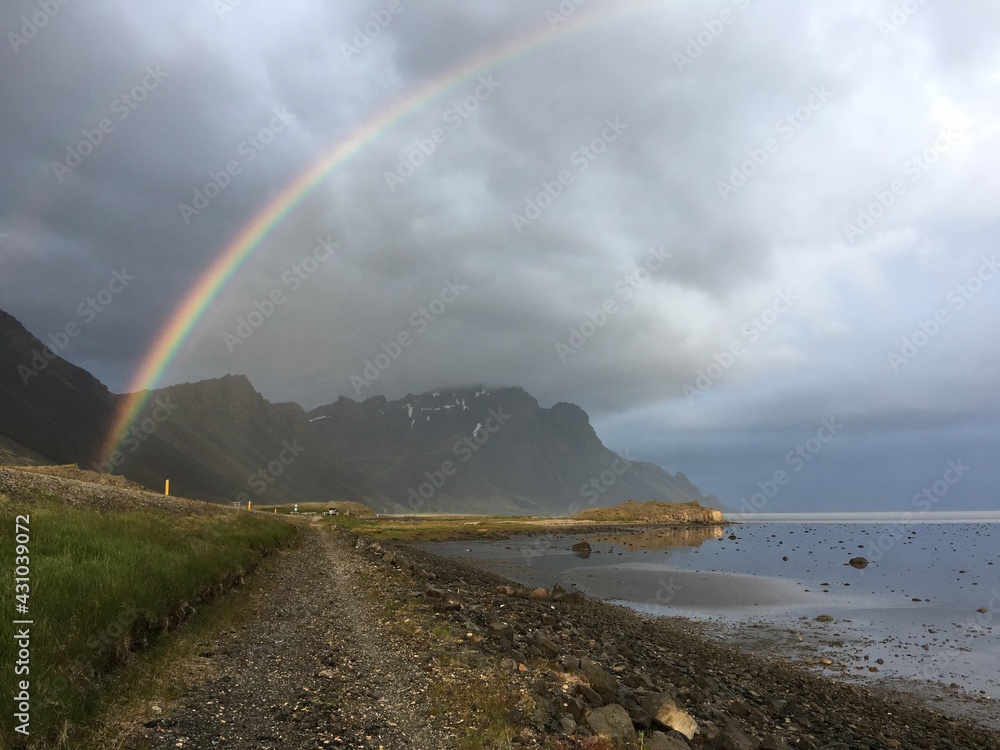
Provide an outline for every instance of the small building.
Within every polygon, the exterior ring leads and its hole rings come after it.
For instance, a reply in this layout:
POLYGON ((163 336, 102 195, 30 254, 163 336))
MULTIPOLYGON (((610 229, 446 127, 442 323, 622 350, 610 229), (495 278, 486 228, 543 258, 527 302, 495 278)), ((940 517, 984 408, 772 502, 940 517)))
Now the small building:
POLYGON ((329 508, 326 513, 326 515, 331 516, 338 516, 340 511, 336 508, 329 508))

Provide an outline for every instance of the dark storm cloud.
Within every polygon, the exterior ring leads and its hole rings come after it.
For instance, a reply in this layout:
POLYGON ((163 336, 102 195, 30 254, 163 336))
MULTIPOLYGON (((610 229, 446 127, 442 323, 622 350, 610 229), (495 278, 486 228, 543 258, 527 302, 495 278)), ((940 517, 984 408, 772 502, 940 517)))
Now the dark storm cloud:
POLYGON ((987 2, 952 8, 921 3, 903 15, 893 3, 583 3, 564 23, 601 18, 561 35, 556 3, 326 3, 298 0, 277 6, 190 0, 156 8, 105 2, 54 4, 18 1, 1 9, 0 120, 1 304, 39 335, 60 331, 122 268, 136 278, 62 352, 120 390, 174 308, 223 248, 306 168, 421 89, 485 54, 550 28, 552 37, 456 83, 387 125, 341 165, 276 228, 214 302, 167 376, 171 382, 245 371, 268 398, 316 405, 334 400, 478 383, 522 385, 546 404, 570 399, 590 410, 610 444, 685 471, 705 490, 738 497, 831 413, 851 424, 821 458, 839 469, 815 473, 782 507, 837 504, 837 489, 819 492, 821 480, 888 507, 905 494, 910 469, 963 447, 970 455, 997 445, 993 387, 1000 367, 988 336, 998 313, 990 259, 997 249, 997 93, 1000 61, 989 36, 1000 12, 987 2), (277 291, 283 299, 263 325, 239 337, 240 322, 277 291), (372 379, 365 367, 403 334, 412 342, 372 379))

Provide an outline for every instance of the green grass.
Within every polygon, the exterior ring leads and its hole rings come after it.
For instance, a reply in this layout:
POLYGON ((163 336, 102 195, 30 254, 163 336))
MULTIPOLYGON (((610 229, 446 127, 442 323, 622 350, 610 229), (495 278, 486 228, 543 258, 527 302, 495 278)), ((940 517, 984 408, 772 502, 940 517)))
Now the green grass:
MULTIPOLYGON (((15 694, 13 669, 15 650, 12 640, 13 582, 8 574, 13 568, 15 515, 30 512, 31 596, 31 741, 35 747, 56 747, 70 739, 98 710, 106 682, 129 662, 134 652, 154 642, 190 616, 199 604, 213 598, 250 571, 267 551, 290 542, 298 531, 291 524, 246 513, 233 513, 180 516, 161 513, 102 513, 73 509, 51 499, 26 505, 0 502, 0 567, 7 578, 0 592, 0 661, 3 665, 0 689, 5 697, 15 694)), ((0 728, 5 737, 14 737, 12 712, 4 710, 0 728)))

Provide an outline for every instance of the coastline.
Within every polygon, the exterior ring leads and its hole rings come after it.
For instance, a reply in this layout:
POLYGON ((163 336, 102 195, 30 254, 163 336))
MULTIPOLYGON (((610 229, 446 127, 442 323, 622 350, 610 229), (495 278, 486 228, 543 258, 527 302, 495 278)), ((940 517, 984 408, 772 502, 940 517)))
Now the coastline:
MULTIPOLYGON (((416 597, 436 602, 447 615, 504 668, 526 671, 543 687, 540 704, 552 706, 550 722, 574 735, 587 734, 587 716, 609 702, 624 706, 636 729, 661 730, 645 710, 650 695, 670 695, 697 723, 699 730, 689 747, 723 747, 745 736, 749 747, 790 748, 898 748, 903 747, 1000 748, 1000 733, 977 723, 976 711, 962 719, 948 703, 930 707, 927 701, 884 685, 859 685, 818 674, 775 655, 758 643, 751 653, 719 639, 716 626, 684 618, 652 617, 615 604, 576 595, 557 601, 533 600, 526 589, 491 570, 400 543, 381 543, 355 536, 355 546, 410 575, 416 597), (582 664, 599 665, 598 682, 610 675, 615 689, 602 693, 581 689, 592 681, 582 664)), ((978 705, 980 717, 996 711, 995 703, 978 705)))

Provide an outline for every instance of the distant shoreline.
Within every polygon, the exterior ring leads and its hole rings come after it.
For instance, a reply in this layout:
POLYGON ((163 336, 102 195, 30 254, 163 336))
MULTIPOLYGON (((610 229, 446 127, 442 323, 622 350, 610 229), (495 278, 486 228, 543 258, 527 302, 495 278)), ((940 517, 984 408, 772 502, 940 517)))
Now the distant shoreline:
POLYGON ((1000 523, 1000 510, 995 511, 932 511, 910 512, 803 512, 781 513, 724 513, 725 521, 733 523, 897 523, 906 525, 934 523, 1000 523))

